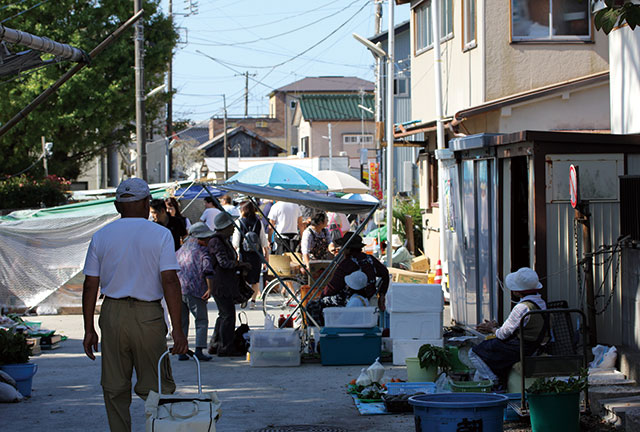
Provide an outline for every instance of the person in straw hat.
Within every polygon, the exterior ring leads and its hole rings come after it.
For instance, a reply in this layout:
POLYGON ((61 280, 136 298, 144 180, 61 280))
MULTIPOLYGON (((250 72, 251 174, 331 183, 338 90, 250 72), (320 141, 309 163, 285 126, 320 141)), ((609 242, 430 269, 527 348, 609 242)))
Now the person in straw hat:
MULTIPOLYGON (((520 299, 511 312, 501 327, 494 321, 482 323, 476 327, 480 332, 489 332, 495 334, 494 338, 487 339, 470 350, 469 359, 480 374, 493 381, 496 386, 502 386, 506 385, 508 374, 512 366, 520 360, 520 348, 519 327, 521 319, 527 312, 537 310, 546 310, 546 304, 539 293, 543 286, 540 282, 537 273, 530 268, 524 267, 506 276, 505 284, 514 296, 520 299)), ((548 322, 542 316, 535 314, 525 318, 523 333, 525 343, 524 352, 526 356, 531 356, 540 346, 548 334, 548 322)))

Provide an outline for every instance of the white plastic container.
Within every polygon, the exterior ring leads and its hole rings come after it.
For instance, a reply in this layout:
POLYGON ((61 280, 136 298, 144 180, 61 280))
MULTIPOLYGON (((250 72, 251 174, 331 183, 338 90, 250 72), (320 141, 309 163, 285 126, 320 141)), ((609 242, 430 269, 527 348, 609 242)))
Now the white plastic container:
POLYGON ((323 310, 325 322, 325 327, 332 328, 371 328, 377 326, 378 322, 378 314, 375 307, 352 307, 348 308, 344 307, 330 307, 323 310))
POLYGON ((406 365, 405 359, 409 357, 417 357, 419 348, 425 344, 429 344, 442 347, 443 345, 443 338, 438 339, 393 339, 393 365, 406 365))
POLYGON ((255 367, 281 367, 300 366, 300 349, 276 348, 254 348, 252 347, 250 351, 250 366, 255 367))
POLYGON ((386 298, 386 305, 387 309, 390 313, 399 312, 403 313, 412 312, 442 312, 444 308, 442 289, 440 285, 432 284, 394 283, 390 285, 386 298))
POLYGON ((300 338, 297 332, 291 328, 283 328, 285 329, 263 330, 251 330, 249 333, 251 350, 261 348, 272 348, 277 349, 300 350, 300 338))
POLYGON ((438 339, 442 338, 443 324, 443 312, 404 313, 398 312, 394 312, 390 314, 390 337, 394 339, 438 339))

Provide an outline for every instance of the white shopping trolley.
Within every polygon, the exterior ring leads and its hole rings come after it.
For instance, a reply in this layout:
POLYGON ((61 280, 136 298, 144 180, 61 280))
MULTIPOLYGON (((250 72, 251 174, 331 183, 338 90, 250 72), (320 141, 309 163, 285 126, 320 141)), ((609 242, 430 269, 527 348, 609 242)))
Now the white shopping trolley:
POLYGON ((220 408, 221 404, 215 392, 202 393, 200 364, 193 352, 189 351, 188 355, 196 361, 198 382, 198 394, 184 394, 180 393, 166 394, 161 394, 161 364, 163 359, 170 351, 166 351, 160 358, 158 362, 158 393, 151 390, 145 403, 146 427, 147 432, 216 432, 215 422, 219 419, 221 412, 220 408))

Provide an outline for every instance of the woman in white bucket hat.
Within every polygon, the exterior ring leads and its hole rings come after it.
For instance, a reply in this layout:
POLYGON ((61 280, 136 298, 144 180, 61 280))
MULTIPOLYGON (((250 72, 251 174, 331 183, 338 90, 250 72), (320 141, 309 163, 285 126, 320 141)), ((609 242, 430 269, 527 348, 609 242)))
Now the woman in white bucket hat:
MULTIPOLYGON (((546 304, 539 293, 543 287, 536 272, 530 268, 524 267, 515 272, 508 275, 505 279, 505 286, 520 300, 515 306, 502 326, 498 327, 496 321, 481 323, 477 329, 481 331, 489 331, 495 333, 495 337, 484 341, 469 351, 469 359, 480 374, 490 379, 498 386, 505 386, 509 371, 514 364, 520 360, 520 350, 519 325, 522 318, 529 311, 546 309, 546 304)), ((542 316, 537 314, 526 317, 523 330, 523 335, 525 343, 524 351, 526 356, 532 355, 539 347, 548 333, 548 323, 542 316)))

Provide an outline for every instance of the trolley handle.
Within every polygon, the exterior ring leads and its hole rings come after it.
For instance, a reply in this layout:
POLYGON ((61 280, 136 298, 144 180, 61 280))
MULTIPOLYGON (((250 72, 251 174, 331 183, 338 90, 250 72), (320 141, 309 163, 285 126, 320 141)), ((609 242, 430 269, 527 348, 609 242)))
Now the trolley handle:
MULTIPOLYGON (((194 352, 192 350, 188 350, 186 354, 194 360, 195 360, 197 368, 198 388, 198 394, 202 394, 201 378, 201 374, 200 363, 194 352)), ((165 352, 161 356, 158 361, 158 393, 162 395, 161 388, 161 380, 162 382, 161 366, 163 358, 168 354, 172 353, 172 347, 165 352)))

